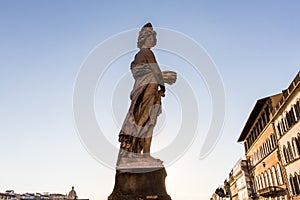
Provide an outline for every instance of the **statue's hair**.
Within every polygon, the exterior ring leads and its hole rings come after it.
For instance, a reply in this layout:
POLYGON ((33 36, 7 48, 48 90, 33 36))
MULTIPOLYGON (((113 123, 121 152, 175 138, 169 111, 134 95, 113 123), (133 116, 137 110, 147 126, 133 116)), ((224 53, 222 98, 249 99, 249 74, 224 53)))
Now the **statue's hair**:
POLYGON ((154 31, 151 23, 148 23, 144 25, 140 31, 139 34, 137 45, 137 46, 140 50, 144 44, 146 39, 150 36, 153 35, 154 37, 154 41, 155 39, 154 45, 156 45, 156 34, 158 34, 154 31))

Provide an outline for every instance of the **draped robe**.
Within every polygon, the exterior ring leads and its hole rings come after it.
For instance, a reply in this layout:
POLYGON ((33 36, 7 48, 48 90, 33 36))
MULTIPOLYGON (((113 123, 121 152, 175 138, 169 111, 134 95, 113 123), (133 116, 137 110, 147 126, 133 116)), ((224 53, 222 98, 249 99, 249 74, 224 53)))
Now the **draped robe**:
POLYGON ((131 64, 131 70, 133 77, 135 81, 133 88, 130 95, 131 103, 130 107, 123 124, 121 130, 119 134, 119 140, 121 143, 121 149, 131 152, 137 153, 141 153, 144 147, 145 141, 150 139, 150 143, 153 133, 153 129, 156 123, 157 118, 161 112, 161 91, 158 90, 158 86, 164 86, 162 74, 160 69, 157 63, 154 55, 152 51, 148 48, 142 48, 135 56, 134 60, 131 64))

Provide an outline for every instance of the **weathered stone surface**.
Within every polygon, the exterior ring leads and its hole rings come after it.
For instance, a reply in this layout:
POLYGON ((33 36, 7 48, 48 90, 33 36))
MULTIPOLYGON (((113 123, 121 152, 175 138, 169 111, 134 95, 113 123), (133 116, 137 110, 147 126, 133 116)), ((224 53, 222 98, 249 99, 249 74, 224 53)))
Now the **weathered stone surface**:
POLYGON ((139 172, 137 173, 152 171, 162 168, 163 168, 163 161, 162 161, 159 159, 154 158, 150 156, 142 156, 144 155, 137 157, 121 157, 118 162, 116 168, 118 171, 123 172, 139 172))
POLYGON ((165 184, 166 173, 165 168, 160 168, 156 169, 148 170, 148 172, 145 172, 145 169, 141 169, 141 173, 137 173, 125 172, 117 170, 116 172, 115 183, 114 189, 112 193, 108 198, 108 200, 147 200, 151 199, 162 200, 171 200, 171 197, 167 194, 165 184))

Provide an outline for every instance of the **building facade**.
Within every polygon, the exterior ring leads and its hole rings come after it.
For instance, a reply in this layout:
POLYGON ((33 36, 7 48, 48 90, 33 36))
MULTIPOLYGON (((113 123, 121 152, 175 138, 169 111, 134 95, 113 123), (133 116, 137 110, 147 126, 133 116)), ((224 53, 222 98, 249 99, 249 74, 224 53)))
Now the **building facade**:
POLYGON ((49 194, 48 192, 42 193, 44 194, 38 193, 27 193, 19 194, 13 192, 15 191, 11 190, 7 190, 5 193, 1 193, 0 191, 0 200, 90 200, 88 199, 79 199, 75 190, 73 186, 70 192, 66 195, 57 193, 53 193, 49 194))
POLYGON ((237 200, 248 200, 252 193, 250 175, 249 173, 247 161, 245 160, 240 159, 234 166, 230 173, 229 174, 229 178, 225 180, 223 185, 216 189, 215 193, 212 195, 211 199, 218 199, 226 200, 224 199, 237 200))
POLYGON ((238 200, 238 192, 236 182, 236 180, 233 175, 233 170, 231 170, 230 174, 229 172, 229 177, 228 181, 230 188, 230 196, 231 200, 238 200))
POLYGON ((298 73, 292 82, 287 89, 283 91, 283 95, 278 104, 275 108, 273 112, 274 118, 274 126, 278 143, 280 157, 282 161, 282 165, 284 169, 285 175, 284 177, 286 180, 291 199, 300 200, 300 101, 300 89, 300 73, 298 73))
MULTIPOLYGON (((300 70, 286 90, 278 94, 257 100, 250 114, 238 139, 238 142, 243 142, 245 150, 246 160, 239 160, 230 172, 227 184, 229 189, 230 199, 235 200, 252 199, 275 200, 300 200, 300 70)), ((214 194, 212 199, 219 198, 214 194)))
POLYGON ((0 193, 0 200, 7 200, 16 199, 15 196, 16 198, 15 194, 4 193, 0 193))
POLYGON ((212 195, 211 200, 230 200, 231 198, 229 192, 230 192, 229 189, 229 185, 226 179, 224 182, 224 185, 218 187, 212 195))
POLYGON ((264 199, 273 200, 289 199, 286 184, 283 178, 283 166, 282 166, 278 150, 278 144, 272 120, 272 112, 282 97, 282 94, 279 94, 261 99, 257 101, 246 123, 238 140, 238 142, 244 142, 246 157, 249 165, 249 169, 252 185, 253 192, 251 196, 252 199, 264 199))
POLYGON ((236 184, 237 198, 239 200, 246 200, 251 199, 248 197, 252 196, 252 192, 250 176, 248 169, 248 165, 246 160, 244 160, 240 159, 235 165, 232 170, 232 173, 233 177, 236 181, 235 180, 236 184))

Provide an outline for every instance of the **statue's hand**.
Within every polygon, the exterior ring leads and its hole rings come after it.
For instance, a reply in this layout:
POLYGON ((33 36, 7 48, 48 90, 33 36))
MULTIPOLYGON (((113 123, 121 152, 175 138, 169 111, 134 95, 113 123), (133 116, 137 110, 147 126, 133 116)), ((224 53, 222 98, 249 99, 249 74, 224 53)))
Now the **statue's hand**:
POLYGON ((159 85, 160 88, 159 93, 160 96, 165 97, 165 86, 163 85, 159 85))
POLYGON ((161 97, 165 97, 165 92, 164 92, 161 90, 158 91, 158 92, 161 97))
POLYGON ((163 71, 162 74, 163 78, 165 83, 171 85, 175 83, 177 78, 177 73, 172 71, 163 71))
POLYGON ((165 86, 164 85, 160 85, 160 92, 161 90, 164 94, 165 92, 165 86))

